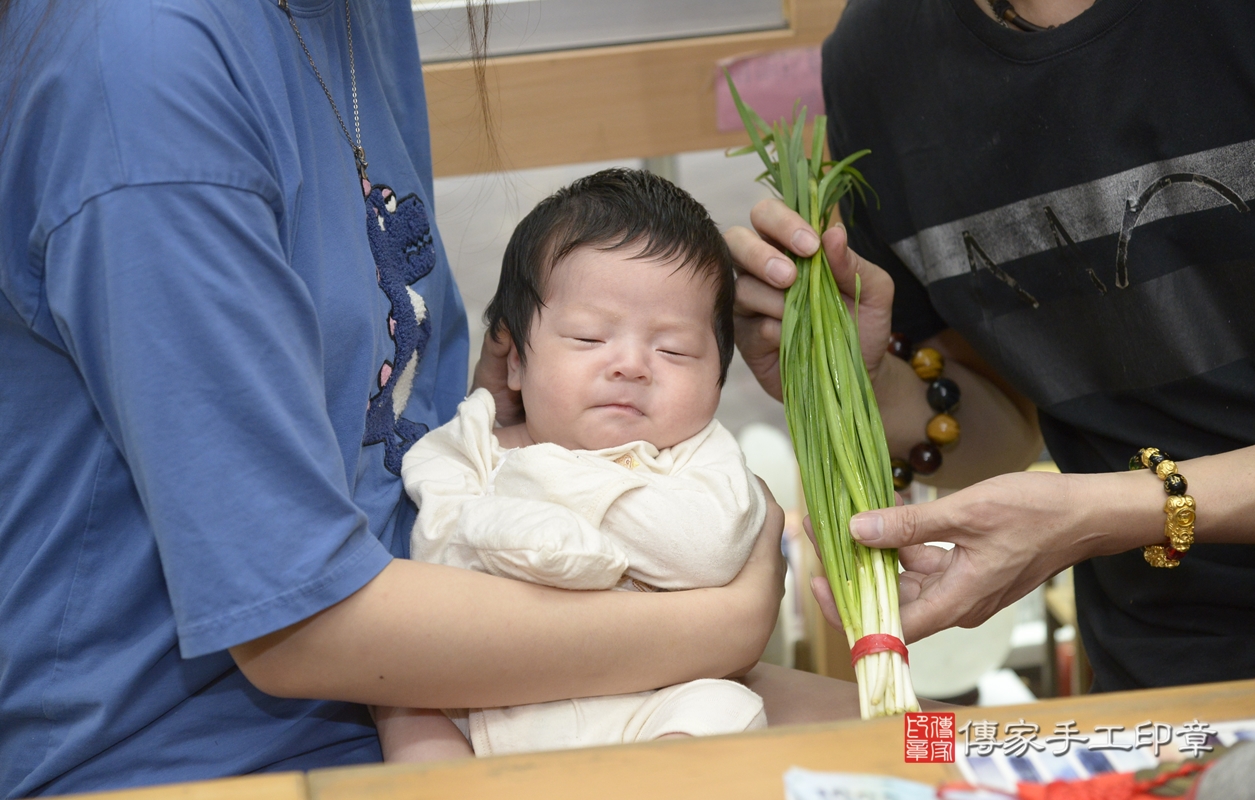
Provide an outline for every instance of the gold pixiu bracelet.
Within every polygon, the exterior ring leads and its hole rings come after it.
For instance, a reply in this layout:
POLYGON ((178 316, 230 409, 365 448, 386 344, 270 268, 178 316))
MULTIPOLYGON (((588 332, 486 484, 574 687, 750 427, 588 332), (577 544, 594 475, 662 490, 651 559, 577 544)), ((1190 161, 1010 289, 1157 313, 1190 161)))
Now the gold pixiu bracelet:
POLYGON ((1151 566, 1163 568, 1175 568, 1194 542, 1194 528, 1196 517, 1196 507, 1194 499, 1185 493, 1188 485, 1184 477, 1176 472, 1176 463, 1155 447, 1142 448, 1129 462, 1129 469, 1151 469, 1163 483, 1165 492, 1169 495, 1164 507, 1166 515, 1164 530, 1168 545, 1150 545, 1144 547, 1144 558, 1151 566))

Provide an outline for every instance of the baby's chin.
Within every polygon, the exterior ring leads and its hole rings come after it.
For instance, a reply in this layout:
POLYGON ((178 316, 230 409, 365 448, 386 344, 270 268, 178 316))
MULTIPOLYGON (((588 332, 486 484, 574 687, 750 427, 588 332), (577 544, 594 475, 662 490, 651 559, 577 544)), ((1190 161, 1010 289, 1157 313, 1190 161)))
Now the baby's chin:
POLYGON ((672 447, 696 435, 701 430, 675 432, 660 430, 651 427, 645 428, 637 426, 607 426, 581 430, 566 438, 566 442, 555 439, 555 443, 559 444, 569 449, 595 451, 616 448, 642 441, 646 442, 659 451, 672 447))

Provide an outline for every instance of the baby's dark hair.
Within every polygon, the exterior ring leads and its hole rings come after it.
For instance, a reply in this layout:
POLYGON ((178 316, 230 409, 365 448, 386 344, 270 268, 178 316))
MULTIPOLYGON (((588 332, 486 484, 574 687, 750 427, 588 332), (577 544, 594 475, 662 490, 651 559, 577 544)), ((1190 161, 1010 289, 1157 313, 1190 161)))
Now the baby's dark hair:
POLYGON ((704 207, 686 192, 665 179, 643 170, 611 168, 580 179, 540 202, 516 227, 505 252, 498 288, 485 313, 485 322, 496 337, 508 331, 524 363, 530 328, 535 313, 544 306, 545 282, 558 262, 582 246, 606 251, 632 249, 636 259, 666 261, 679 258, 679 267, 710 281, 716 290, 712 321, 721 361, 720 386, 724 383, 733 352, 733 306, 735 294, 735 276, 732 258, 725 241, 704 207))

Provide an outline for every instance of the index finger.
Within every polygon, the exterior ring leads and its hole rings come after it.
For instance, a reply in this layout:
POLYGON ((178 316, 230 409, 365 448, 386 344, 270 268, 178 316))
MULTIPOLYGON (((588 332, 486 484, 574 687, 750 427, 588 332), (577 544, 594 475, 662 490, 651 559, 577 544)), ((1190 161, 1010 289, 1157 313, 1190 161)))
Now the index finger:
POLYGON ((796 269, 790 259, 771 244, 763 240, 758 234, 744 227, 736 226, 725 232, 724 236, 736 266, 744 273, 749 274, 778 289, 787 289, 796 278, 796 269))
POLYGON ((759 202, 751 209, 751 224, 766 239, 787 249, 798 256, 807 257, 813 255, 820 247, 820 237, 798 213, 790 209, 780 199, 772 197, 759 202))

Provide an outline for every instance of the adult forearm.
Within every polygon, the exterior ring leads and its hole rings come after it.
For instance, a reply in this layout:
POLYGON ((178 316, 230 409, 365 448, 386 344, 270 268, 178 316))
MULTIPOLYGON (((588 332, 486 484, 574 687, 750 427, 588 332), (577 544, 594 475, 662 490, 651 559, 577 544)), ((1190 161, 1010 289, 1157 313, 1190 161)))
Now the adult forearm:
MULTIPOLYGON (((1166 497, 1161 481, 1148 469, 1084 476, 1082 506, 1088 510, 1090 522, 1086 527, 1096 533, 1084 543, 1088 555, 1104 555, 1164 542, 1164 504, 1166 497)), ((1255 543, 1255 492, 1255 446, 1225 453, 1177 462, 1177 469, 1188 481, 1188 492, 1198 504, 1194 539, 1200 543, 1255 543)))
MULTIPOLYGON (((954 625, 975 627, 1058 572, 1085 559, 1136 550, 1145 545, 1166 544, 1163 483, 1147 469, 1094 474, 1018 473, 999 476, 933 502, 867 512, 852 519, 851 530, 860 541, 875 547, 897 547, 905 571, 900 577, 902 625, 909 642, 954 625), (929 542, 953 542, 953 550, 926 546, 929 542)), ((1255 543, 1255 502, 1249 488, 1255 484, 1255 446, 1224 454, 1178 462, 1177 470, 1189 480, 1188 492, 1197 502, 1196 543, 1255 543)), ((1153 580, 1155 571, 1147 565, 1147 580, 1153 580)))
MULTIPOLYGON (((1034 461, 1043 449, 1034 411, 1027 404, 1014 402, 1003 389, 954 358, 942 341, 934 339, 923 343, 948 352, 944 375, 960 386, 961 404, 952 414, 960 425, 961 435, 958 443, 943 450, 943 466, 931 476, 916 476, 928 484, 946 488, 960 488, 995 475, 1022 470, 1034 461)), ((925 441, 926 423, 938 413, 929 406, 926 397, 927 385, 904 360, 888 357, 881 363, 876 383, 877 398, 884 421, 891 457, 906 460, 913 446, 925 441)))
POLYGON ((280 695, 415 707, 484 707, 645 690, 690 679, 721 676, 756 660, 764 643, 755 634, 739 639, 736 631, 764 628, 752 618, 762 610, 728 608, 708 589, 669 595, 616 592, 568 592, 426 563, 396 560, 358 593, 306 621, 231 650, 246 676, 265 692, 280 695), (746 618, 743 626, 729 624, 742 612, 746 618))

